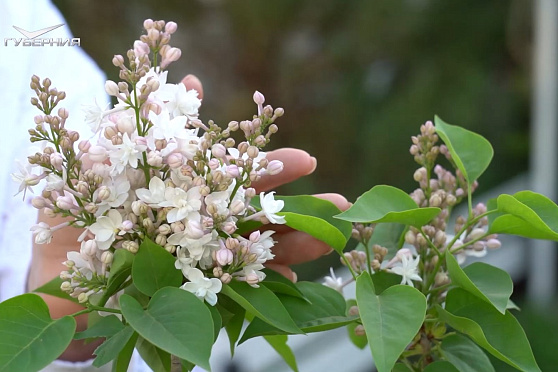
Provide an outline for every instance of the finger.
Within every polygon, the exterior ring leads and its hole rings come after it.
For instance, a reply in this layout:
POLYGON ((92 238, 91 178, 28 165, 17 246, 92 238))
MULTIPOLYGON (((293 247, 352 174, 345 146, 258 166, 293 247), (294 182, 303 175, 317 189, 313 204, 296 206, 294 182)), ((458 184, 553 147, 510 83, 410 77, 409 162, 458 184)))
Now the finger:
POLYGON ((297 231, 293 231, 283 234, 282 234, 278 242, 272 249, 275 256, 271 263, 276 264, 288 265, 297 264, 317 259, 323 255, 331 252, 332 249, 325 243, 303 232, 297 231))
POLYGON ((186 89, 189 90, 193 89, 197 91, 198 93, 198 97, 199 99, 203 99, 203 87, 201 81, 194 75, 189 74, 183 78, 181 82, 185 85, 186 89))
POLYGON ((268 152, 266 157, 269 161, 274 160, 279 160, 283 162, 284 168, 282 172, 277 175, 265 175, 257 182, 253 182, 253 187, 256 188, 257 192, 267 191, 277 187, 278 186, 291 182, 301 177, 312 173, 316 168, 317 164, 317 160, 306 152, 302 150, 291 148, 284 148, 268 152))
POLYGON ((291 270, 288 266, 277 264, 270 263, 266 263, 266 267, 277 272, 293 282, 297 282, 297 277, 296 273, 291 270))
POLYGON ((343 196, 339 194, 333 193, 325 193, 321 194, 315 194, 314 196, 321 199, 327 200, 331 202, 338 208, 342 211, 344 211, 351 207, 352 203, 348 202, 346 198, 343 196))

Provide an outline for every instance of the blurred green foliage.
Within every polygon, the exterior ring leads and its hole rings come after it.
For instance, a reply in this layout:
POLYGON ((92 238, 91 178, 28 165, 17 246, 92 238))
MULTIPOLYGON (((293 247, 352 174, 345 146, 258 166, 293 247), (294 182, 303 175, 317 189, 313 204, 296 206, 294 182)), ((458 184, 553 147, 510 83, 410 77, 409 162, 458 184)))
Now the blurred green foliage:
POLYGON ((175 20, 180 30, 173 38, 173 45, 183 49, 182 59, 171 67, 170 80, 178 82, 186 73, 195 73, 204 82, 205 96, 200 118, 226 124, 227 120, 250 118, 255 108, 251 98, 255 89, 264 93, 269 104, 285 107, 286 114, 279 122, 280 130, 271 145, 275 148, 286 146, 303 148, 318 158, 319 165, 315 174, 278 190, 283 194, 329 192, 342 192, 350 201, 376 184, 391 184, 411 192, 415 187, 411 176, 416 166, 408 153, 410 137, 418 132, 418 126, 437 114, 450 123, 460 125, 482 134, 492 142, 496 153, 493 164, 481 181, 481 189, 489 187, 526 169, 528 152, 529 85, 531 1, 450 1, 418 0, 374 1, 222 0, 125 1, 121 0, 55 0, 75 34, 81 37, 83 47, 99 64, 111 79, 117 80, 117 70, 111 63, 113 54, 124 54, 141 32, 144 18, 175 20))

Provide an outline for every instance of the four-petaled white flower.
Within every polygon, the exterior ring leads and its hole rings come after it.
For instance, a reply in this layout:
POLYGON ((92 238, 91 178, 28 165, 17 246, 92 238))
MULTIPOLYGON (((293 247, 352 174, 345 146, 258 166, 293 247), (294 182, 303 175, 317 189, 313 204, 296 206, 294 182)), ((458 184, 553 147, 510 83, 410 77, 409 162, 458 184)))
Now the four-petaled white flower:
MULTIPOLYGON (((110 208, 118 208, 128 199, 130 187, 130 182, 124 176, 120 176, 112 181, 114 181, 113 185, 106 185, 109 192, 109 197, 103 200, 98 204, 98 211, 96 212, 96 216, 99 216, 105 213, 110 208)), ((94 199, 98 198, 99 190, 101 189, 97 189, 93 195, 94 199)))
POLYGON ((413 286, 412 280, 422 281, 422 278, 418 274, 417 267, 419 263, 420 257, 418 256, 413 260, 409 259, 407 255, 400 255, 401 264, 392 268, 391 267, 391 271, 396 274, 402 276, 401 284, 407 284, 413 286))
POLYGON ((159 203, 159 206, 164 207, 173 207, 166 216, 169 223, 179 221, 185 218, 199 220, 200 216, 198 212, 201 207, 201 200, 200 187, 196 186, 186 191, 180 188, 167 188, 165 191, 165 201, 159 203))
POLYGON ((195 89, 187 90, 184 84, 180 83, 178 84, 166 84, 162 87, 160 89, 157 95, 159 99, 167 101, 165 105, 169 112, 175 117, 182 115, 191 120, 198 117, 198 111, 202 101, 198 97, 198 93, 195 89))
POLYGON ((24 199, 28 188, 32 193, 33 191, 31 187, 37 185, 45 175, 36 175, 31 172, 32 166, 28 164, 24 166, 18 161, 16 161, 17 165, 19 169, 19 173, 12 173, 11 175, 13 180, 20 183, 19 189, 16 195, 24 191, 24 199))
POLYGON ((44 222, 41 222, 31 227, 30 230, 35 237, 34 241, 35 241, 36 244, 49 244, 52 238, 52 231, 49 225, 44 222))
POLYGON ((122 224, 122 217, 118 211, 111 208, 108 212, 107 216, 101 216, 97 218, 96 222, 91 225, 89 229, 95 236, 95 240, 99 249, 102 250, 107 250, 115 240, 116 236, 119 231, 122 224))
POLYGON ((276 214, 282 210, 284 206, 284 201, 280 200, 274 200, 274 192, 270 192, 266 196, 263 191, 260 195, 260 202, 261 206, 266 218, 273 224, 286 224, 285 216, 280 216, 276 214))
POLYGON ((137 168, 138 164, 138 160, 141 159, 143 152, 146 150, 147 146, 145 145, 138 144, 132 141, 126 132, 122 137, 122 144, 114 146, 119 150, 110 152, 110 158, 113 174, 121 174, 126 168, 128 164, 133 168, 137 168))
POLYGON ((209 304, 213 306, 217 303, 217 294, 221 291, 222 287, 222 283, 219 279, 215 278, 210 279, 205 277, 203 273, 199 269, 193 268, 188 271, 188 275, 187 275, 189 282, 188 282, 181 286, 181 288, 194 294, 199 298, 206 301, 209 304))
POLYGON ((338 277, 337 278, 332 267, 330 267, 330 272, 331 276, 325 276, 324 279, 323 285, 324 285, 333 289, 341 293, 342 293, 343 289, 343 282, 342 278, 338 277))

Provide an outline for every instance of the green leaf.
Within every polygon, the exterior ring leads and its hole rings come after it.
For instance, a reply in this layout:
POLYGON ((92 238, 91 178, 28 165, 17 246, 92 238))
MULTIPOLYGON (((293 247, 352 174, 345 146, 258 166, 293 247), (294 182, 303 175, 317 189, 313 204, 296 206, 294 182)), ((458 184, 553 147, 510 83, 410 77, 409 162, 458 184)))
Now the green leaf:
POLYGON ((467 291, 485 301, 493 305, 497 310, 503 314, 505 313, 509 299, 513 291, 513 283, 508 273, 503 270, 485 263, 477 262, 470 265, 461 270, 461 268, 452 254, 446 254, 446 261, 448 272, 453 284, 467 291))
POLYGON ((171 359, 170 354, 162 350, 143 338, 139 337, 137 342, 136 347, 141 357, 152 370, 156 372, 165 371, 170 371, 171 367, 171 359))
POLYGON ((110 316, 100 317, 99 321, 94 324, 82 332, 77 332, 74 336, 74 340, 82 339, 102 337, 110 338, 123 329, 124 325, 118 317, 114 315, 108 315, 110 316))
POLYGON ((391 370, 401 354, 416 335, 423 323, 426 312, 426 299, 422 293, 410 286, 398 285, 388 288, 380 295, 375 295, 373 282, 368 272, 364 272, 356 279, 356 297, 362 322, 365 328, 374 361, 379 372, 387 372, 391 370))
POLYGON ((222 303, 224 299, 228 299, 228 301, 237 305, 238 309, 232 311, 233 316, 229 320, 226 324, 225 327, 229 340, 230 351, 231 353, 231 357, 234 356, 235 349, 236 343, 240 336, 244 322, 246 312, 241 306, 237 304, 226 296, 219 296, 219 302, 222 303))
MULTIPOLYGON (((285 216, 286 221, 286 225, 296 230, 305 232, 317 239, 323 241, 341 254, 352 232, 352 225, 348 222, 337 220, 333 217, 341 212, 334 204, 329 201, 311 196, 303 195, 299 196, 286 197, 276 196, 275 200, 283 200, 285 204, 279 215, 285 216)), ((251 204, 258 209, 261 209, 259 197, 253 198, 251 204)))
POLYGON ((493 219, 490 228, 490 232, 497 233, 506 233, 536 239, 558 240, 558 207, 553 201, 542 195, 531 191, 522 191, 513 195, 503 194, 497 198, 497 203, 498 211, 505 214, 499 216, 493 219))
POLYGON ((296 230, 304 232, 325 243, 334 249, 341 255, 348 240, 341 231, 321 218, 288 212, 282 212, 278 214, 286 217, 286 225, 296 230))
POLYGON ((140 304, 131 296, 124 294, 120 297, 120 305, 124 316, 129 323, 142 337, 163 350, 180 358, 184 359, 209 370, 209 358, 214 338, 213 320, 210 312, 204 304, 192 293, 174 287, 165 287, 156 292, 149 303, 148 307, 144 310, 140 304))
POLYGON ((402 236, 404 239, 405 225, 397 223, 383 223, 375 226, 373 232, 373 233, 368 245, 370 250, 373 246, 373 245, 377 244, 388 249, 388 253, 384 259, 389 259, 395 256, 396 252, 400 249, 403 243, 402 240, 402 236))
POLYGON ((42 287, 36 288, 33 292, 43 293, 71 301, 75 303, 80 303, 76 298, 72 297, 67 293, 60 289, 61 285, 64 281, 58 276, 46 283, 42 287))
POLYGON ((391 186, 383 185, 378 185, 363 194, 359 197, 351 208, 335 217, 345 221, 360 223, 398 223, 411 226, 420 227, 426 224, 441 212, 439 208, 419 208, 410 196, 402 190, 391 186))
POLYGON ((269 289, 274 293, 278 294, 279 293, 290 295, 296 297, 307 300, 302 293, 294 283, 282 275, 277 272, 269 269, 265 269, 261 271, 263 271, 266 275, 265 280, 260 283, 269 289))
POLYGON ((103 306, 110 297, 120 290, 123 283, 130 277, 132 270, 132 265, 135 255, 125 249, 117 249, 114 253, 113 261, 111 267, 106 289, 100 301, 100 305, 103 306))
POLYGON ((223 287, 221 293, 229 297, 245 309, 267 323, 288 333, 297 334, 303 333, 295 323, 277 296, 263 285, 258 288, 254 288, 244 282, 233 281, 223 287))
POLYGON ((283 359, 286 363, 293 371, 298 372, 298 368, 295 356, 291 349, 287 344, 288 336, 286 335, 277 335, 273 336, 264 336, 265 339, 273 348, 283 359))
MULTIPOLYGON (((349 338, 354 345, 360 349, 364 349, 368 345, 368 341, 366 335, 359 335, 355 334, 355 328, 361 324, 354 322, 347 325, 347 330, 349 338)), ((357 305, 356 299, 348 299, 347 302, 347 311, 353 306, 357 305)))
POLYGON ((460 372, 476 372, 480 371, 487 372, 494 372, 494 369, 489 359, 479 346, 478 346, 468 338, 460 334, 453 334, 445 337, 442 341, 440 351, 443 357, 453 364, 460 372))
POLYGON ((375 295, 379 295, 389 288, 393 286, 401 284, 401 276, 393 273, 389 273, 384 271, 379 271, 371 275, 372 280, 374 285, 375 295))
POLYGON ((393 367, 392 372, 414 372, 410 369, 405 364, 401 363, 397 363, 394 365, 394 369, 393 367))
MULTIPOLYGON (((97 356, 93 362, 94 367, 100 367, 106 364, 112 360, 117 358, 118 354, 124 349, 126 345, 131 339, 135 332, 133 328, 129 326, 125 326, 125 327, 113 336, 101 344, 93 353, 97 356)), ((136 340, 133 340, 134 345, 136 340)))
POLYGON ((55 320, 51 319, 47 305, 38 295, 29 293, 12 298, 0 303, 0 372, 27 371, 35 371, 40 370, 56 359, 68 346, 72 339, 76 325, 74 318, 66 316, 55 320))
POLYGON ((455 329, 467 335, 480 346, 499 359, 518 369, 525 371, 540 371, 533 356, 531 348, 523 330, 518 322, 508 310, 504 315, 499 312, 491 305, 461 288, 454 288, 448 292, 446 299, 446 309, 436 306, 439 317, 455 329))
MULTIPOLYGON (((296 324, 303 331, 309 333, 322 331, 337 328, 348 324, 355 321, 358 317, 350 317, 346 316, 346 306, 345 301, 342 295, 333 289, 317 283, 307 282, 298 282, 297 286, 308 300, 308 302, 296 297, 278 294, 277 296, 296 324)), ((240 343, 256 336, 285 334, 286 332, 270 325, 257 318, 249 324, 241 338, 240 343)))
POLYGON ((428 365, 423 371, 424 372, 460 372, 460 370, 456 368, 453 364, 447 361, 435 361, 435 362, 428 365))
POLYGON ((112 372, 127 372, 129 369, 130 362, 136 343, 138 336, 138 334, 134 332, 132 336, 124 346, 116 358, 113 362, 112 367, 112 372))
POLYGON ((154 243, 148 239, 145 239, 140 246, 139 250, 133 262, 132 269, 132 277, 135 285, 139 291, 149 296, 153 296, 155 292, 167 286, 174 287, 179 287, 182 283, 183 276, 181 271, 175 268, 175 258, 162 247, 154 243))
POLYGON ((490 142, 480 135, 465 129, 458 126, 447 124, 437 116, 435 118, 435 126, 437 134, 441 137, 451 154, 452 159, 467 181, 469 185, 481 176, 488 167, 492 159, 494 152, 490 142))
POLYGON ((222 327, 222 320, 221 316, 219 312, 215 306, 212 306, 204 302, 204 303, 210 312, 211 314, 214 326, 214 342, 216 341, 219 334, 220 330, 222 327))

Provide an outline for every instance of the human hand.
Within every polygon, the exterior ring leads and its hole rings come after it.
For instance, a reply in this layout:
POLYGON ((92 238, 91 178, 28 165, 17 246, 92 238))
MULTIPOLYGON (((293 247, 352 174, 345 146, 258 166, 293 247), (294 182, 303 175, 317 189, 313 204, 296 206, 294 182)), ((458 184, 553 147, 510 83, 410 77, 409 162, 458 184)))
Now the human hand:
MULTIPOLYGON (((301 263, 316 259, 332 250, 328 245, 303 232, 297 231, 283 225, 276 225, 272 227, 276 232, 274 236, 278 243, 272 248, 275 258, 265 266, 280 273, 291 280, 296 281, 296 274, 290 269, 289 265, 301 263)), ((266 157, 270 160, 281 160, 284 165, 283 171, 277 175, 264 177, 259 181, 254 183, 253 187, 259 192, 268 191, 293 181, 303 176, 311 174, 316 168, 317 164, 316 159, 303 150, 288 148, 284 148, 268 152, 266 157)), ((315 195, 315 196, 332 202, 342 211, 349 208, 350 204, 341 194, 328 193, 315 195)), ((203 98, 203 88, 199 79, 193 75, 188 75, 181 81, 188 90, 193 89, 198 91, 200 100, 203 98)))

